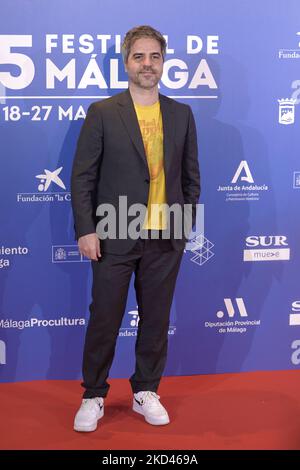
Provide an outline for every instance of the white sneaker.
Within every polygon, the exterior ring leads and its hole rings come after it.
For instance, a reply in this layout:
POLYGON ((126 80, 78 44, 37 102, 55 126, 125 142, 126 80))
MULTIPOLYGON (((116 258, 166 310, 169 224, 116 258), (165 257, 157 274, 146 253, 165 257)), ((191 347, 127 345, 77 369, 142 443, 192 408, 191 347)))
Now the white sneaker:
POLYGON ((144 415, 146 422, 153 425, 164 425, 169 423, 170 421, 168 414, 166 410, 159 401, 160 397, 155 392, 151 391, 142 391, 134 394, 133 403, 133 411, 138 413, 144 415))
POLYGON ((90 432, 96 430, 97 426, 98 420, 104 416, 104 400, 101 396, 89 399, 83 399, 80 407, 75 417, 74 424, 74 430, 81 432, 90 432))

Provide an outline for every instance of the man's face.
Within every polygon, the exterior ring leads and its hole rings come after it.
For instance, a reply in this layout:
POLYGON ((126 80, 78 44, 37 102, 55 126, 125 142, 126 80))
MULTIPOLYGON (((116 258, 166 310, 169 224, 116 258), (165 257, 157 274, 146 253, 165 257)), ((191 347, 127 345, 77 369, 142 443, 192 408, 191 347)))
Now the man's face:
POLYGON ((138 87, 145 89, 151 89, 156 87, 162 75, 163 69, 163 60, 160 43, 157 40, 149 38, 140 38, 134 42, 131 48, 125 68, 128 74, 129 83, 133 83, 138 87))

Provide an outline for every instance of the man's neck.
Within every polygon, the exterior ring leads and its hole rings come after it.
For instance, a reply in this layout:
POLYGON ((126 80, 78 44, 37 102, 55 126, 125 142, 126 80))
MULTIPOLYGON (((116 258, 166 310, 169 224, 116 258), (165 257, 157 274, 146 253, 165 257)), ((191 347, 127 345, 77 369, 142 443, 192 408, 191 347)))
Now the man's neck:
POLYGON ((154 104, 158 101, 159 97, 158 88, 157 86, 152 89, 143 89, 139 87, 137 87, 133 84, 129 84, 129 89, 132 99, 134 103, 143 106, 149 106, 154 104))

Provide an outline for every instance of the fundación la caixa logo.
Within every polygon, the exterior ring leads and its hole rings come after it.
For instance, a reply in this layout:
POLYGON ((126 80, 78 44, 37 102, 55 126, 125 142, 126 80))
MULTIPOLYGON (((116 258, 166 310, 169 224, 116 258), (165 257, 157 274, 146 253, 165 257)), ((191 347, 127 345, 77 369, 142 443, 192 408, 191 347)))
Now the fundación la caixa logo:
MULTIPOLYGON (((289 325, 293 327, 298 326, 300 326, 300 300, 295 300, 297 301, 292 302, 292 313, 289 314, 289 325)), ((298 366, 300 363, 300 339, 297 339, 292 341, 291 348, 293 352, 292 351, 291 360, 292 364, 298 366)))
POLYGON ((244 251, 244 255, 243 259, 245 262, 249 261, 277 261, 290 260, 290 249, 288 246, 287 237, 282 235, 257 236, 253 236, 255 235, 246 237, 246 247, 247 247, 244 251))
POLYGON ((61 167, 53 171, 51 171, 47 169, 43 170, 46 172, 44 174, 36 175, 36 179, 37 177, 40 181, 40 183, 38 186, 38 190, 41 192, 46 192, 51 184, 52 183, 65 190, 66 190, 66 188, 60 176, 59 175, 64 167, 61 167))
POLYGON ((24 203, 49 202, 69 202, 71 199, 70 192, 67 191, 64 182, 62 178, 62 172, 63 168, 62 166, 54 170, 44 169, 44 173, 38 174, 34 176, 38 180, 37 188, 36 188, 38 192, 29 192, 17 193, 17 202, 24 203), (58 191, 58 187, 59 188, 64 191, 58 191))
POLYGON ((298 32, 296 32, 296 36, 298 36, 298 41, 297 48, 285 48, 279 49, 278 54, 278 58, 287 60, 288 59, 300 59, 300 40, 299 42, 300 36, 300 31, 298 32))
POLYGON ((256 201, 258 201, 260 197, 260 193, 270 190, 266 184, 256 184, 248 163, 246 160, 242 160, 238 166, 235 170, 230 184, 225 185, 221 185, 217 188, 217 192, 225 195, 225 201, 228 202, 256 201))
POLYGON ((218 334, 227 334, 238 333, 242 334, 247 332, 249 328, 254 327, 260 326, 261 322, 260 320, 250 318, 243 298, 239 297, 234 299, 230 298, 224 298, 224 304, 225 308, 216 312, 216 316, 219 321, 205 321, 204 326, 218 332, 218 334))

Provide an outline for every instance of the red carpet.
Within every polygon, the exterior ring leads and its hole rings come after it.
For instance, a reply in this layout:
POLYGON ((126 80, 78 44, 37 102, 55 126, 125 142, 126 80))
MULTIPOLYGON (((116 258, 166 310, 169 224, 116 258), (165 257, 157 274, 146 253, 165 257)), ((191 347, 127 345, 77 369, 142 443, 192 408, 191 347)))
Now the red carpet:
POLYGON ((72 430, 74 414, 80 403, 81 389, 79 381, 40 381, 0 385, 0 449, 9 449, 165 449, 300 449, 300 371, 273 371, 266 372, 180 377, 167 377, 163 379, 159 391, 162 402, 169 411, 171 422, 168 426, 155 427, 145 423, 143 417, 131 411, 131 392, 128 380, 113 379, 109 381, 111 385, 110 393, 105 403, 105 415, 96 431, 92 433, 77 433, 72 430))

